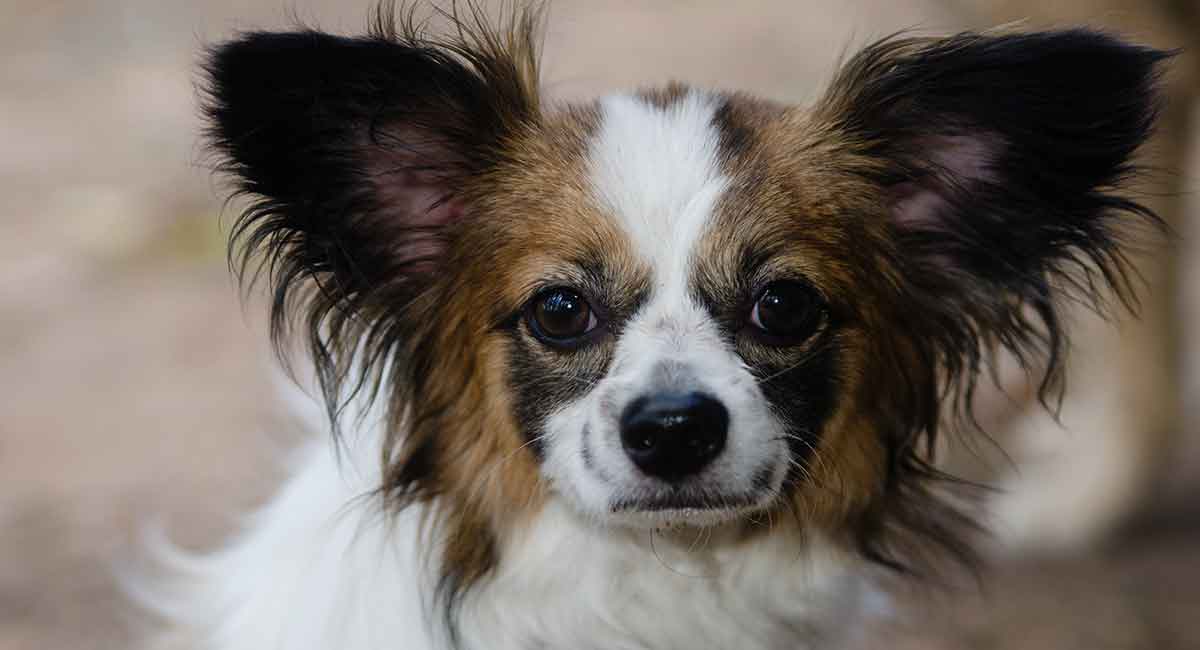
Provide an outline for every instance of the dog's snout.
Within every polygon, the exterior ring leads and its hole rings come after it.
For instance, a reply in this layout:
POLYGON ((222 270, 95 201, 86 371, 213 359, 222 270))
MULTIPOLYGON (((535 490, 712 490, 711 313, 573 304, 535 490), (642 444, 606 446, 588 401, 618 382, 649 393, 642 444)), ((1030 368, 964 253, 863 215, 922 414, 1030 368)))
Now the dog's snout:
POLYGON ((647 474, 673 483, 697 473, 719 455, 725 445, 729 420, 728 411, 720 401, 703 393, 691 392, 687 393, 659 393, 637 398, 626 407, 620 421, 621 438, 625 452, 638 468, 647 474))

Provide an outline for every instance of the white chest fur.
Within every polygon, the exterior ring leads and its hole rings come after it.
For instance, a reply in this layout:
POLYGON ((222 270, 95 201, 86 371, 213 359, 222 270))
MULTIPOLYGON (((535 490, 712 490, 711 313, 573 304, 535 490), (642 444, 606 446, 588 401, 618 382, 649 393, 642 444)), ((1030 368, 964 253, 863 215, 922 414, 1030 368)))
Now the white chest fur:
MULTIPOLYGON (((468 591, 456 618, 463 647, 470 650, 593 649, 600 650, 729 648, 790 650, 837 647, 855 621, 871 591, 849 562, 824 545, 770 534, 735 545, 718 533, 673 540, 660 533, 599 528, 552 502, 518 535, 502 543, 500 565, 492 578, 468 591)), ((325 443, 312 443, 299 454, 297 471, 273 501, 251 519, 244 533, 227 548, 206 558, 191 558, 168 552, 165 559, 178 578, 167 590, 140 590, 143 601, 164 615, 186 640, 169 646, 223 650, 434 650, 442 647, 441 616, 429 608, 430 579, 417 551, 419 513, 413 509, 389 523, 364 496, 379 479, 371 444, 362 445, 366 453, 335 456, 325 443)))
POLYGON ((687 534, 676 540, 648 531, 604 530, 580 521, 562 506, 554 503, 544 510, 535 525, 507 544, 505 558, 494 579, 472 595, 465 606, 460 625, 472 648, 689 649, 701 648, 796 649, 838 647, 847 631, 853 627, 869 590, 865 582, 845 571, 847 564, 825 548, 798 548, 794 540, 768 536, 735 545, 718 533, 687 534))

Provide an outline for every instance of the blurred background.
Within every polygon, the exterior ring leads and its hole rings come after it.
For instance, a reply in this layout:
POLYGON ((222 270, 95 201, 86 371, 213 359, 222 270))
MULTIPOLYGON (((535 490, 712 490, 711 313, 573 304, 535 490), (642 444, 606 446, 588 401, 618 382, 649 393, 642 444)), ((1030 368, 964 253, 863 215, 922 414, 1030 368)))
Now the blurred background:
MULTIPOLYGON (((287 26, 292 15, 335 32, 356 32, 365 24, 367 3, 324 0, 4 0, 0 16, 0 650, 128 648, 140 622, 120 598, 114 573, 136 565, 138 532, 153 522, 187 547, 208 548, 234 527, 237 515, 262 500, 278 477, 279 454, 293 441, 268 381, 273 371, 257 297, 241 302, 224 262, 221 186, 204 165, 193 85, 200 49, 243 28, 287 26)), ((1195 431, 1200 357, 1193 332, 1200 321, 1200 268, 1195 241, 1198 65, 1200 7, 1195 0, 801 0, 704 1, 560 0, 552 6, 544 56, 546 90, 562 99, 675 78, 703 85, 739 88, 794 102, 812 99, 847 50, 901 28, 936 33, 1023 21, 1026 26, 1093 24, 1160 47, 1184 48, 1166 81, 1169 99, 1161 134, 1146 160, 1161 171, 1144 190, 1180 235, 1179 243, 1143 257, 1145 321, 1122 320, 1116 328, 1079 314, 1071 386, 1061 428, 1031 408, 1019 374, 1004 374, 1009 393, 980 398, 996 437, 1017 468, 984 444, 976 454, 951 450, 948 466, 1004 489, 989 504, 992 567, 982 582, 881 624, 871 647, 947 649, 1200 649, 1200 438, 1195 431)))

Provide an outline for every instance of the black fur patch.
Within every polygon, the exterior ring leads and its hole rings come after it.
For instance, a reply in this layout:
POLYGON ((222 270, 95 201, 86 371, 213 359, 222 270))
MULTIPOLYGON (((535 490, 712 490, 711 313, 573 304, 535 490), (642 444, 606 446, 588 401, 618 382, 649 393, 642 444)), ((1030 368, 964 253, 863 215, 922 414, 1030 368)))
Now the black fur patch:
POLYGON ((981 342, 996 341, 1024 359, 1033 350, 1050 354, 1044 392, 1060 377, 1063 334, 1056 302, 1064 289, 1087 299, 1100 299, 1103 287, 1113 287, 1121 298, 1129 298, 1127 263, 1120 245, 1131 224, 1158 221, 1144 206, 1111 192, 1131 176, 1131 154, 1148 138, 1157 112, 1159 64, 1170 55, 1085 29, 1001 36, 965 34, 945 39, 892 39, 870 46, 849 62, 837 79, 826 107, 838 105, 837 127, 866 146, 865 153, 887 162, 877 180, 891 187, 907 184, 928 190, 942 201, 926 219, 896 221, 894 227, 899 259, 907 278, 911 313, 921 315, 921 335, 930 339, 949 376, 970 386, 980 367, 981 342), (986 154, 985 170, 967 175, 937 161, 939 147, 962 141, 973 142, 986 154))
MULTIPOLYGON (((799 360, 780 367, 775 363, 758 363, 753 368, 761 389, 769 401, 775 414, 785 423, 788 437, 787 442, 793 463, 789 468, 787 485, 793 485, 805 480, 809 464, 821 460, 813 458, 818 451, 822 429, 834 410, 839 393, 839 377, 836 333, 823 333, 805 349, 799 360)), ((818 489, 834 489, 830 486, 814 486, 818 489)))
MULTIPOLYGON (((608 371, 615 343, 622 331, 624 324, 645 302, 648 296, 648 278, 619 278, 600 261, 580 265, 581 271, 574 282, 546 280, 547 286, 563 284, 581 292, 586 297, 599 320, 598 332, 586 343, 574 349, 555 349, 537 340, 531 333, 522 313, 515 314, 504 327, 509 337, 509 378, 514 398, 517 421, 532 450, 541 458, 544 450, 541 441, 545 420, 552 411, 586 394, 608 371)), ((596 260, 603 259, 598 253, 596 260)))
POLYGON ((517 423, 529 443, 528 448, 540 458, 544 455, 543 437, 545 420, 552 411, 572 402, 588 392, 596 382, 603 378, 612 356, 612 341, 589 343, 586 349, 564 351, 552 350, 519 329, 513 329, 510 337, 509 376, 513 391, 517 423))
MULTIPOLYGON (((403 323, 404 308, 428 287, 444 244, 444 223, 429 224, 430 214, 459 199, 467 181, 503 163, 505 135, 539 120, 536 96, 530 94, 520 52, 510 57, 498 42, 482 39, 473 44, 437 43, 419 34, 411 15, 397 16, 388 4, 381 6, 371 34, 350 39, 314 31, 252 32, 211 49, 204 67, 208 134, 222 170, 238 181, 238 192, 255 200, 232 228, 230 254, 243 279, 266 275, 273 290, 272 331, 279 341, 297 324, 305 330, 332 416, 345 398, 346 383, 367 381, 410 328, 403 323)), ((533 32, 536 15, 514 28, 533 32)))

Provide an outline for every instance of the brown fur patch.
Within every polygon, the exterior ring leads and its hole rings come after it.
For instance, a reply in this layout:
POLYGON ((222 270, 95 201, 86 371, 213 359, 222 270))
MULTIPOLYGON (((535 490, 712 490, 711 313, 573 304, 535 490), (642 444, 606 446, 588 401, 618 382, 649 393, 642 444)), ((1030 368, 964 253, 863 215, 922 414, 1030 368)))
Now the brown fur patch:
POLYGON ((676 104, 686 97, 690 89, 687 85, 680 82, 672 82, 664 86, 640 89, 634 95, 652 106, 661 110, 665 110, 676 104))
MULTIPOLYGON (((509 139, 506 164, 475 180, 465 192, 468 215, 448 237, 452 243, 445 262, 455 273, 444 274, 416 319, 422 328, 413 341, 429 351, 430 366, 422 393, 402 397, 414 426, 395 425, 397 451, 389 460, 389 484, 406 484, 405 473, 418 454, 432 454, 425 496, 438 498, 439 523, 449 529, 444 560, 468 584, 492 567, 494 540, 521 524, 538 509, 546 496, 535 455, 515 418, 509 371, 511 340, 506 328, 522 328, 519 315, 528 300, 556 276, 562 284, 582 284, 575 279, 587 272, 597 272, 616 303, 639 292, 647 273, 636 259, 630 243, 613 222, 594 210, 585 179, 584 161, 587 139, 597 124, 593 107, 572 107, 509 139), (412 410, 434 410, 427 418, 413 417, 412 410)), ((612 338, 568 359, 555 359, 552 351, 543 351, 547 364, 566 380, 585 371, 603 372, 611 355, 612 338)))
MULTIPOLYGON (((716 220, 700 244, 700 281, 704 286, 738 288, 747 295, 768 279, 804 278, 826 299, 836 327, 822 345, 837 351, 833 368, 838 384, 832 409, 807 460, 802 479, 793 485, 789 504, 779 508, 797 511, 805 524, 838 531, 880 493, 886 472, 886 451, 877 433, 875 400, 882 369, 877 366, 877 344, 882 326, 870 293, 888 276, 888 269, 874 252, 887 244, 879 190, 847 167, 856 164, 846 147, 803 111, 742 95, 728 95, 716 117, 726 174, 730 177, 730 189, 718 209, 716 220)), ((810 353, 811 343, 795 348, 766 348, 739 338, 738 351, 752 367, 765 367, 768 375, 798 364, 810 353)))

